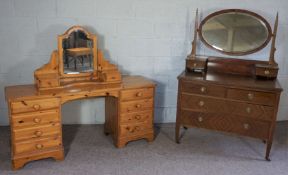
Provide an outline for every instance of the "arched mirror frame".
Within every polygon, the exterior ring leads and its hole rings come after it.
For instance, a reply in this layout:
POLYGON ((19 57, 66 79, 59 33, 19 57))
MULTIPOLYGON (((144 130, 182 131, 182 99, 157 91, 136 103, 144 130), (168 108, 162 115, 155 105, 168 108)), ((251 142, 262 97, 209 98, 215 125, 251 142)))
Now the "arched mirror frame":
POLYGON ((221 10, 213 13, 205 17, 201 22, 198 29, 199 37, 201 40, 207 47, 217 51, 223 54, 234 56, 239 56, 251 54, 256 52, 264 48, 270 41, 273 34, 272 33, 271 27, 267 21, 261 16, 256 13, 247 10, 239 9, 224 9, 226 10, 221 10), (265 42, 258 47, 257 48, 242 52, 229 52, 218 49, 214 47, 207 42, 203 36, 202 31, 203 25, 209 20, 218 15, 224 14, 227 13, 233 13, 231 12, 236 12, 244 14, 250 15, 261 21, 265 26, 267 30, 268 34, 268 35, 265 42))

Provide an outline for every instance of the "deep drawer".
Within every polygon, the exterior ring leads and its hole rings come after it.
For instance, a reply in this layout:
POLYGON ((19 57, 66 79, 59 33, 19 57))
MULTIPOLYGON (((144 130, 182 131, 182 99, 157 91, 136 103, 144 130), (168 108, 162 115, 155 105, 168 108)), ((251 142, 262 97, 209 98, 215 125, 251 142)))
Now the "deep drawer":
POLYGON ((147 131, 148 131, 152 132, 151 131, 153 128, 152 121, 148 122, 149 121, 145 122, 132 124, 121 124, 120 127, 119 133, 120 137, 125 137, 135 135, 139 135, 147 133, 147 131))
POLYGON ((152 110, 150 110, 143 112, 129 113, 121 114, 120 117, 120 123, 133 123, 138 122, 151 121, 152 123, 152 110))

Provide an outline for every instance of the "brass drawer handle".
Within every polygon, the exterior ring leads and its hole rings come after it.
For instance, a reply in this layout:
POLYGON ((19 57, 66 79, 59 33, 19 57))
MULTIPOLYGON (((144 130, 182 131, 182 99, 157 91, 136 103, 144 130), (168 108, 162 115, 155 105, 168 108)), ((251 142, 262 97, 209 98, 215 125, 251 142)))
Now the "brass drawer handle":
POLYGON ((44 146, 41 144, 37 144, 35 145, 36 149, 42 149, 44 146))
POLYGON ((269 75, 270 73, 270 71, 269 70, 265 70, 264 73, 265 75, 269 75))
POLYGON ((43 132, 41 131, 37 131, 33 134, 38 137, 42 136, 43 132))
POLYGON ((198 122, 203 122, 203 118, 202 117, 198 117, 198 122))
POLYGON ((136 92, 136 97, 140 97, 144 94, 142 92, 138 92, 137 94, 136 92))
POLYGON ((41 121, 41 119, 36 117, 36 118, 33 119, 34 123, 40 123, 41 121))
POLYGON ((40 109, 40 105, 39 104, 35 104, 34 106, 33 104, 33 108, 36 110, 39 110, 40 109))
POLYGON ((250 109, 252 108, 248 107, 247 106, 246 111, 249 115, 250 114, 252 110, 250 109))
POLYGON ((204 104, 204 101, 199 101, 198 105, 201 107, 204 106, 205 102, 204 104))
POLYGON ((136 104, 135 106, 136 108, 140 108, 142 106, 140 104, 136 104))
POLYGON ((254 98, 254 94, 252 93, 248 93, 247 97, 248 97, 249 100, 252 100, 254 98))
POLYGON ((205 88, 207 87, 201 87, 200 90, 202 93, 205 93, 207 89, 205 88))
POLYGON ((138 120, 142 119, 141 118, 141 116, 140 115, 136 115, 134 118, 138 120))
POLYGON ((244 129, 247 130, 250 128, 250 125, 246 123, 244 124, 243 125, 244 129))

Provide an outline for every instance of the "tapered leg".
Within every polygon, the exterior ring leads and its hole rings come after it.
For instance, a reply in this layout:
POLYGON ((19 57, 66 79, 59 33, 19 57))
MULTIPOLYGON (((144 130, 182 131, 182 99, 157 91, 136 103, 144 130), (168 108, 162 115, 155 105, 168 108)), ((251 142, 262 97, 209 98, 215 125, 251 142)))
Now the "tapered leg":
POLYGON ((272 142, 271 141, 267 141, 266 151, 266 155, 265 158, 267 161, 271 161, 269 157, 271 148, 272 146, 272 142))
POLYGON ((179 145, 180 141, 180 124, 176 123, 175 132, 175 137, 176 143, 178 143, 179 145))

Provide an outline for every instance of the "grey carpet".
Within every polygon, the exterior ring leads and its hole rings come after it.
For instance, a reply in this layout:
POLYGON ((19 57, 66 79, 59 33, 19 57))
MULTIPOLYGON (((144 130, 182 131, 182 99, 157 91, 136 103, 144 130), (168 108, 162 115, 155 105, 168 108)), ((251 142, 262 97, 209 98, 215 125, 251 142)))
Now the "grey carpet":
POLYGON ((265 146, 261 140, 244 137, 235 136, 227 134, 200 129, 190 129, 183 131, 183 135, 181 144, 176 144, 174 140, 174 125, 170 124, 160 125, 156 127, 157 133, 156 138, 154 142, 148 143, 144 140, 130 142, 125 148, 119 149, 114 148, 111 137, 103 135, 103 125, 67 125, 63 127, 65 152, 65 161, 57 162, 52 159, 46 159, 29 163, 22 169, 17 171, 11 171, 9 140, 10 136, 9 127, 0 127, 0 174, 39 175, 60 175, 64 174, 73 175, 88 175, 92 174, 101 175, 179 175, 215 175, 263 175, 267 174, 280 175, 288 175, 288 122, 282 122, 277 125, 276 132, 271 154, 272 161, 268 162, 264 160, 265 146))

